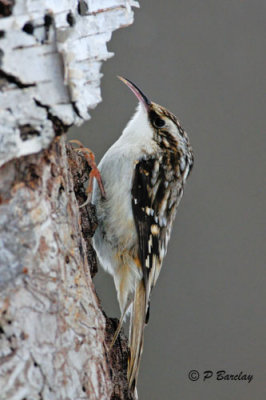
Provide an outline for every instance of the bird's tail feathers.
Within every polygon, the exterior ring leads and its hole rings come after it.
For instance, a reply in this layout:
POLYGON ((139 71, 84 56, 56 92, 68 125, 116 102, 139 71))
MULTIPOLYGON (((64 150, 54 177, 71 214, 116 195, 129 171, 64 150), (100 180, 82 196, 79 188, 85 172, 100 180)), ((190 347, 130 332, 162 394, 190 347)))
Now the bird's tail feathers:
POLYGON ((146 294, 145 286, 143 280, 137 281, 136 286, 131 316, 130 325, 130 334, 129 338, 130 346, 130 354, 128 362, 128 376, 129 388, 133 393, 136 387, 140 364, 141 357, 143 349, 144 339, 144 331, 146 316, 147 307, 146 294))

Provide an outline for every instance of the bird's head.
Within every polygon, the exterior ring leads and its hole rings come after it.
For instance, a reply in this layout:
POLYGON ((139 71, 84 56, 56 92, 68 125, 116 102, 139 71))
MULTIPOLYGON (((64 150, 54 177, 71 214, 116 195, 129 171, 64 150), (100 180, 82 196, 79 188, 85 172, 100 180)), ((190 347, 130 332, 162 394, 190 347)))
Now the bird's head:
POLYGON ((149 100, 147 96, 131 81, 118 75, 118 77, 121 81, 127 85, 137 98, 139 100, 140 106, 137 113, 135 114, 136 118, 146 118, 152 131, 154 137, 164 137, 164 141, 166 144, 166 140, 165 136, 172 137, 173 141, 175 141, 177 146, 189 145, 188 138, 175 115, 173 114, 165 108, 149 100))

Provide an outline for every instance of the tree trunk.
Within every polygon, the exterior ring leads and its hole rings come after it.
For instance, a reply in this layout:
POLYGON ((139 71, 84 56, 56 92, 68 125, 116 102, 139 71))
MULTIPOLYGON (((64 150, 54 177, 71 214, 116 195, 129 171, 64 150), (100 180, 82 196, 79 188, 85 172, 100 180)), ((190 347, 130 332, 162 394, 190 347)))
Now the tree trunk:
POLYGON ((126 340, 122 334, 110 354, 108 348, 117 324, 116 320, 108 319, 101 310, 91 279, 97 269, 95 254, 90 241, 97 224, 95 209, 91 204, 79 210, 78 205, 86 199, 84 185, 87 181, 90 169, 83 158, 66 145, 65 133, 70 125, 79 125, 89 118, 89 111, 101 100, 99 83, 101 62, 111 56, 106 49, 106 42, 110 40, 113 30, 133 22, 133 13, 130 7, 138 4, 129 0, 59 0, 0 0, 0 75, 0 316, 0 399, 16 400, 23 399, 89 399, 93 400, 128 399, 126 374, 128 349, 126 340))

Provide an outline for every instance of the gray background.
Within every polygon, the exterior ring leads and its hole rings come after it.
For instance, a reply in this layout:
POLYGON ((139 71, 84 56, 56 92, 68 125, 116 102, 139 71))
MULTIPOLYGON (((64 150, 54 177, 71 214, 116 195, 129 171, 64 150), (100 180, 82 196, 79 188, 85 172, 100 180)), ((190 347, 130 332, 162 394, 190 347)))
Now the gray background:
MULTIPOLYGON (((139 400, 177 399, 188 400, 202 399, 207 400, 261 400, 266 398, 266 379, 265 264, 265 173, 266 167, 265 92, 265 28, 266 2, 253 0, 218 1, 178 0, 156 2, 147 0, 135 14, 135 22, 131 27, 115 32, 109 46, 116 56, 103 65, 102 91, 103 101, 92 114, 92 120, 79 129, 71 130, 69 137, 80 139, 95 152, 98 161, 119 135, 132 114, 137 103, 131 92, 115 77, 118 73, 134 81, 151 99, 168 108, 178 116, 189 135, 195 154, 195 164, 176 218, 174 229, 161 275, 152 296, 150 321, 145 331, 145 343, 139 383, 139 400), (252 382, 228 382, 215 380, 191 382, 187 377, 190 369, 217 371, 223 369, 230 373, 249 373, 255 375, 252 382)), ((101 270, 95 279, 96 287, 108 316, 119 316, 114 287, 111 278, 101 270)))

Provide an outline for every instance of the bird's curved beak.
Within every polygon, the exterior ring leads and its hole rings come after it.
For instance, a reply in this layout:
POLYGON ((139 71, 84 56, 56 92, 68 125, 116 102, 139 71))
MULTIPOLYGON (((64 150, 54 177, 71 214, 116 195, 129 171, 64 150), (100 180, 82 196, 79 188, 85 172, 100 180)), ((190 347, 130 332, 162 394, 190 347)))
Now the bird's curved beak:
POLYGON ((126 84, 135 95, 138 99, 144 106, 148 112, 151 102, 144 94, 134 83, 127 79, 123 77, 119 76, 117 76, 122 82, 126 84))

